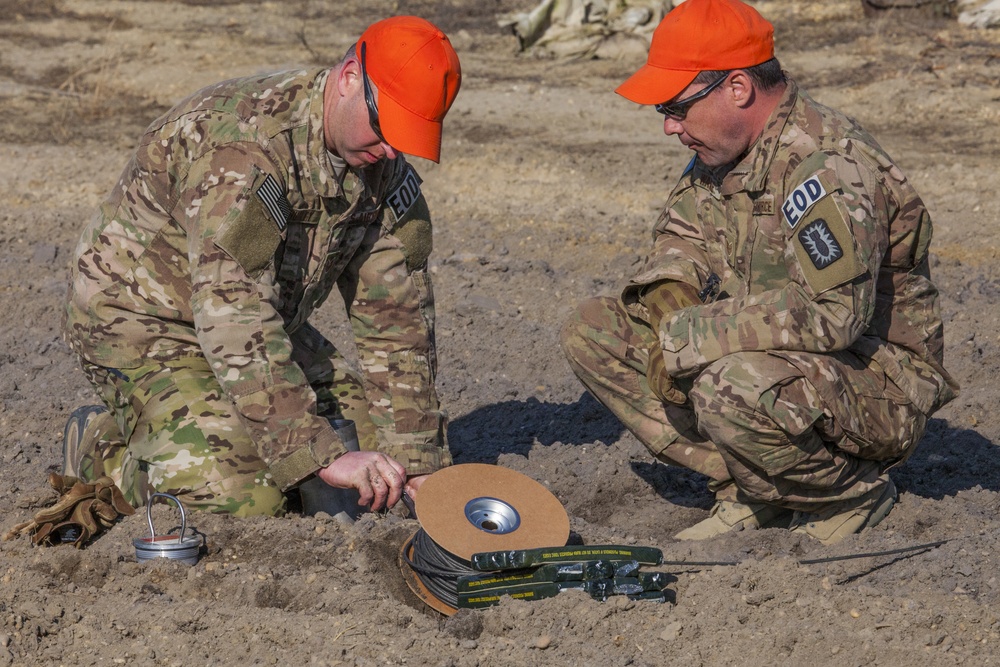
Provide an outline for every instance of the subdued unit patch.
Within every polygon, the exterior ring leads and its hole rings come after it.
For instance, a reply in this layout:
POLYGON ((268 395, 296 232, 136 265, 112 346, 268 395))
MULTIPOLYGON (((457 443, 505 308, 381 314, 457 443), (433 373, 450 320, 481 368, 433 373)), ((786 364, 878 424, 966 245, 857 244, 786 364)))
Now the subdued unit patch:
POLYGON ((826 196, 809 209, 809 213, 802 218, 800 230, 795 234, 792 242, 806 282, 816 295, 850 281, 865 272, 865 268, 856 255, 853 238, 845 217, 834 196, 826 196))

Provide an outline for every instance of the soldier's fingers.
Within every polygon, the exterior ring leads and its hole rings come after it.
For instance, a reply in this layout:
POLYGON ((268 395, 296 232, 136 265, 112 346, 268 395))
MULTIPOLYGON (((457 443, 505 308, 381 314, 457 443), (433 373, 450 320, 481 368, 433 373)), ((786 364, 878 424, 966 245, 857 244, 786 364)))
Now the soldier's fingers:
POLYGON ((371 511, 377 511, 383 507, 390 491, 390 487, 378 469, 377 462, 369 468, 369 482, 374 492, 374 497, 370 506, 371 511))
POLYGON ((358 504, 361 506, 370 506, 375 497, 375 492, 370 482, 369 478, 366 476, 361 478, 355 486, 355 487, 359 494, 358 504))
POLYGON ((403 466, 393 458, 385 455, 384 460, 398 475, 405 482, 407 475, 405 467, 403 466))
POLYGON ((387 457, 380 462, 379 466, 382 478, 386 481, 388 487, 387 492, 387 507, 392 507, 398 502, 402 495, 406 478, 405 474, 405 470, 401 470, 402 467, 392 459, 387 457))

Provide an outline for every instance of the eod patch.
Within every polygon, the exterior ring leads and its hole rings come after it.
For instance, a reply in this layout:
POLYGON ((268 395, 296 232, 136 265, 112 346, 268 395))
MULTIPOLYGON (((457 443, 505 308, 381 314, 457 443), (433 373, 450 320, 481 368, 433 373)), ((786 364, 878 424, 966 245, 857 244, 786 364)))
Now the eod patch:
POLYGON ((817 176, 813 176, 794 189, 782 205, 782 212, 788 225, 794 229, 811 207, 828 194, 817 176))
POLYGON ((422 181, 412 166, 407 164, 407 170, 401 182, 386 198, 386 202, 390 208, 396 220, 401 220, 413 204, 421 195, 420 185, 422 181))

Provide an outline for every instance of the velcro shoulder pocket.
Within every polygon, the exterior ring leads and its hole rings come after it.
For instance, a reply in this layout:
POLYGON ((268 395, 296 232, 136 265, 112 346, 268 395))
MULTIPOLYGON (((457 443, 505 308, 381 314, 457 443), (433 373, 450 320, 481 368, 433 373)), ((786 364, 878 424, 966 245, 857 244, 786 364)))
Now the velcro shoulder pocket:
POLYGON ((271 263, 280 244, 291 210, 282 189, 274 177, 255 169, 251 183, 246 194, 243 209, 221 226, 214 244, 228 254, 251 278, 258 279, 271 263))

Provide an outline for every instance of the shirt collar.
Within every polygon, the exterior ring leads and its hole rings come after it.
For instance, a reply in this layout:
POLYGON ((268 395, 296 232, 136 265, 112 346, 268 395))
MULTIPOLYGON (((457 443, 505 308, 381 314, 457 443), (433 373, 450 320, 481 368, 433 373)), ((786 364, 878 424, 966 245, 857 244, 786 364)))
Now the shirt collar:
POLYGON ((790 116, 799 98, 797 83, 786 76, 787 85, 784 94, 768 120, 763 131, 744 157, 726 174, 721 187, 722 194, 727 195, 740 191, 761 192, 767 188, 768 169, 773 160, 790 116))
POLYGON ((309 108, 308 131, 306 152, 312 184, 317 194, 321 197, 331 198, 339 196, 343 193, 342 182, 343 173, 339 173, 325 142, 324 121, 324 92, 332 70, 327 67, 316 75, 309 108))

